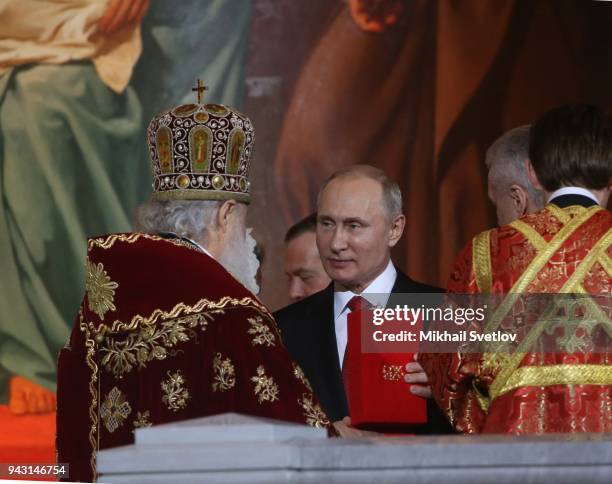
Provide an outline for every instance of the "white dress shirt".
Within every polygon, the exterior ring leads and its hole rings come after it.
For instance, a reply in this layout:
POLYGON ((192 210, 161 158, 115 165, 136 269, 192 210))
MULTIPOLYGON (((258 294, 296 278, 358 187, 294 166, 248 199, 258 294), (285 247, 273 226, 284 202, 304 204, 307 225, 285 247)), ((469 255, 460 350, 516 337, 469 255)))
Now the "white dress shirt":
POLYGON ((347 344, 348 333, 347 330, 347 318, 350 311, 347 305, 352 297, 360 295, 366 299, 372 306, 385 308, 397 276, 397 272, 392 262, 390 261, 382 273, 373 281, 364 290, 361 294, 356 294, 351 291, 338 291, 334 292, 334 314, 335 330, 340 367, 342 365, 347 344))
POLYGON ((594 201, 599 205, 599 202, 595 195, 587 189, 580 187, 568 186, 570 187, 562 187, 556 190, 552 193, 548 199, 547 203, 550 203, 550 201, 557 197, 565 195, 581 195, 589 198, 594 201))

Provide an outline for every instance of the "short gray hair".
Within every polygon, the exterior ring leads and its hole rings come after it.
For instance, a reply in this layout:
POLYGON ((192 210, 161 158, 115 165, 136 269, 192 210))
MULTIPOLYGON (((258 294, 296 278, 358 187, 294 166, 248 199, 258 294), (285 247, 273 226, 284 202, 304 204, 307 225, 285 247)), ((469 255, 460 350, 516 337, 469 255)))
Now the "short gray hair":
POLYGON ((331 181, 342 178, 367 178, 378 182, 381 186, 383 194, 383 204, 388 217, 390 220, 403 213, 402 193, 397 182, 388 177, 384 171, 378 168, 365 164, 356 164, 341 169, 333 173, 324 183, 320 189, 317 198, 317 206, 319 205, 320 197, 322 192, 331 181))
POLYGON ((219 201, 199 200, 195 201, 180 200, 182 201, 149 201, 139 206, 136 211, 135 228, 141 232, 152 233, 174 233, 180 236, 187 237, 199 242, 206 243, 209 229, 213 225, 219 209, 223 202, 219 201))
POLYGON ((529 149, 530 125, 523 125, 508 131, 495 141, 487 150, 485 162, 488 169, 491 182, 495 187, 506 188, 513 184, 517 184, 526 190, 533 203, 539 206, 544 206, 544 194, 535 188, 529 180, 525 164, 525 160, 529 157, 529 149))

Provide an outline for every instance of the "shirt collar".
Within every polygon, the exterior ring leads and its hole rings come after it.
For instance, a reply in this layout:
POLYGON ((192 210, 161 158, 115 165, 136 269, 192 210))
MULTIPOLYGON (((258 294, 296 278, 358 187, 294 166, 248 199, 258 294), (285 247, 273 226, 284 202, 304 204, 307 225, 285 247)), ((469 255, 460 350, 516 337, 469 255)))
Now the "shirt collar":
MULTIPOLYGON (((379 307, 385 307, 395 282, 397 276, 397 272, 392 262, 390 260, 384 271, 372 281, 360 295, 366 299, 371 305, 379 307)), ((358 295, 350 291, 334 291, 334 316, 336 320, 346 309, 346 305, 352 297, 358 295)))
POLYGON ((547 203, 549 203, 555 198, 565 195, 581 195, 586 197, 594 201, 599 205, 599 202, 592 192, 582 187, 569 186, 567 187, 562 187, 556 190, 552 193, 548 199, 547 203))

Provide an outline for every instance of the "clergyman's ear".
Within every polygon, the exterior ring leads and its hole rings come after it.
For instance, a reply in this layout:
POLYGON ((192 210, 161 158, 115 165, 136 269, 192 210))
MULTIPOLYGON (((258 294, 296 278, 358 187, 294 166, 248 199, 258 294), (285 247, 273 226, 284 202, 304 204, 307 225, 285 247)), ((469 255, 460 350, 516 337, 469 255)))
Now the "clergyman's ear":
POLYGON ((221 232, 223 233, 227 232, 230 226, 231 222, 231 217, 233 213, 236 209, 237 202, 231 199, 223 202, 218 210, 216 219, 216 223, 221 232))
POLYGON ((513 183, 510 187, 510 196, 515 213, 517 219, 527 214, 528 208, 528 195, 525 189, 519 185, 513 183))

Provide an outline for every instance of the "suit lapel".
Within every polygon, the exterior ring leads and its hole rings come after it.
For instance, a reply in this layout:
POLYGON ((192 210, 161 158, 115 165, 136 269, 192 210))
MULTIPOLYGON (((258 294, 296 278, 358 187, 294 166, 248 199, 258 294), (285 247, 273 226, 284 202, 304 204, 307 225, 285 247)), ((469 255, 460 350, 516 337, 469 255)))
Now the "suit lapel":
POLYGON ((333 414, 330 418, 341 418, 348 415, 348 406, 342 376, 340 363, 338 355, 334 315, 333 286, 330 284, 325 293, 326 298, 324 302, 320 307, 321 312, 319 319, 321 326, 320 330, 322 351, 321 352, 322 375, 326 382, 326 388, 330 389, 330 396, 334 404, 333 414))

